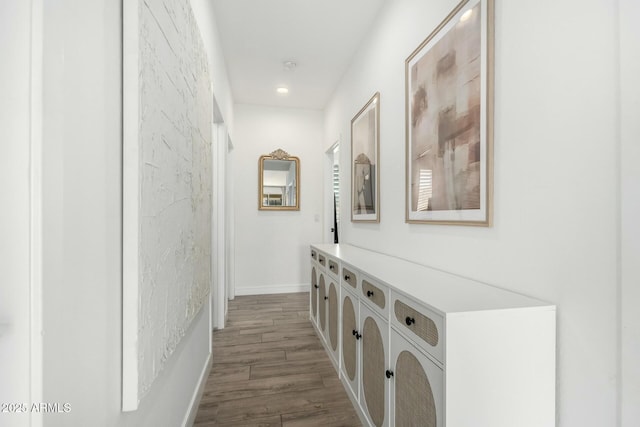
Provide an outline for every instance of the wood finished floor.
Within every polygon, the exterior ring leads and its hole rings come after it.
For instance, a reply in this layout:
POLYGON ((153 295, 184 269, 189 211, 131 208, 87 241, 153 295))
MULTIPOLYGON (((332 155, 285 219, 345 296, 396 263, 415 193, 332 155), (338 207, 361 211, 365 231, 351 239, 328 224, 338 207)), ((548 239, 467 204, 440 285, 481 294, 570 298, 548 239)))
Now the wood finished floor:
POLYGON ((287 426, 332 426, 355 427, 361 424, 337 374, 309 320, 309 293, 297 293, 257 296, 241 296, 230 302, 227 328, 213 332, 213 363, 198 410, 194 426, 287 426))

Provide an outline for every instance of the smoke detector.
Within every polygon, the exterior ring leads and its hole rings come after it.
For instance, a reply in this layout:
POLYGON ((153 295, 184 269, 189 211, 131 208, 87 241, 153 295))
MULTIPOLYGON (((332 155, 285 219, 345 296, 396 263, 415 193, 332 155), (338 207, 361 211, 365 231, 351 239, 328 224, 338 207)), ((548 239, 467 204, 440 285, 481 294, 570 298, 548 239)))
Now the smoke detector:
POLYGON ((297 64, 295 61, 289 60, 283 62, 283 66, 286 71, 294 71, 297 66, 297 64))

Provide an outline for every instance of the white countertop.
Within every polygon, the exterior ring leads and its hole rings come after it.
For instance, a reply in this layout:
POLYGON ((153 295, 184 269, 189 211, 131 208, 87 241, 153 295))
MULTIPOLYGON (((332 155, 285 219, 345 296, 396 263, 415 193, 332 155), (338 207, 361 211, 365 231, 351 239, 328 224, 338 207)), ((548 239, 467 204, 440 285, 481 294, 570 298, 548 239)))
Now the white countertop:
POLYGON ((421 302, 444 315, 489 310, 502 310, 527 308, 555 310, 555 305, 503 289, 398 258, 344 244, 312 244, 311 246, 326 255, 340 259, 342 263, 349 264, 366 275, 381 282, 391 288, 421 302))

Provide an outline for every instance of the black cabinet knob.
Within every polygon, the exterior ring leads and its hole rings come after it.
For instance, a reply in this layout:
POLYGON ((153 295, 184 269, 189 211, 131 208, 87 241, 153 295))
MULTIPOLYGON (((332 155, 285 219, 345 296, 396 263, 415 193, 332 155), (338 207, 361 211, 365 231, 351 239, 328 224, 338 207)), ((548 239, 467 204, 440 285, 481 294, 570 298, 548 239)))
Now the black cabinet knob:
POLYGON ((330 270, 334 270, 335 268, 335 266, 333 265, 331 265, 329 266, 330 270))
POLYGON ((405 320, 405 321, 408 327, 409 325, 410 327, 410 325, 415 323, 415 319, 411 317, 407 316, 405 320))
POLYGON ((357 334, 357 331, 356 330, 352 330, 352 335, 356 336, 355 335, 357 334))
POLYGON ((324 296, 324 300, 328 300, 330 298, 328 296, 324 296))
POLYGON ((357 332, 359 331, 357 331, 357 330, 353 330, 352 333, 358 341, 361 337, 363 336, 357 332))
POLYGON ((318 289, 320 287, 316 284, 314 284, 314 288, 318 289))
POLYGON ((344 277, 345 281, 349 281, 350 280, 350 276, 348 275, 344 275, 344 277))
POLYGON ((385 377, 389 379, 394 375, 393 371, 389 370, 386 370, 385 375, 387 376, 385 377))
POLYGON ((374 292, 369 290, 368 292, 367 290, 367 296, 370 297, 374 295, 374 292))

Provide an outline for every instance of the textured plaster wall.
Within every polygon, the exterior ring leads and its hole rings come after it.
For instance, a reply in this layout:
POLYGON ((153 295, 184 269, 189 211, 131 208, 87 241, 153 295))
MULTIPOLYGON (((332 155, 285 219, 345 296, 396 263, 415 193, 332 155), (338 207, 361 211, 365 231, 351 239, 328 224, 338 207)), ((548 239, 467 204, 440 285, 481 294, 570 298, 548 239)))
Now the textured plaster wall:
POLYGON ((188 0, 175 1, 141 0, 139 19, 140 78, 139 83, 139 137, 140 149, 139 172, 140 186, 139 237, 139 347, 138 351, 139 397, 144 396, 184 335, 195 315, 207 300, 210 287, 211 265, 212 154, 211 139, 212 98, 207 59, 197 25, 188 0))

